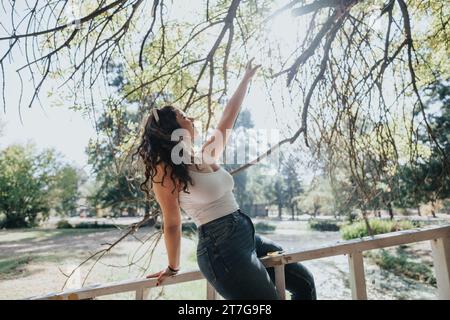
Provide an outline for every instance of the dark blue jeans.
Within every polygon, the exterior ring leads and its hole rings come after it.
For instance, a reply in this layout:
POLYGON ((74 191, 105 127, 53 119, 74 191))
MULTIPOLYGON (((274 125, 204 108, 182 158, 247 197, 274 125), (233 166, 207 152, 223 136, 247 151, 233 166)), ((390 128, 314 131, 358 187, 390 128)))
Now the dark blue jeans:
MULTIPOLYGON (((272 251, 282 250, 281 246, 268 238, 255 234, 255 228, 250 217, 238 209, 237 211, 199 226, 198 231, 197 259, 200 270, 207 280, 224 299, 231 300, 252 300, 256 299, 267 300, 275 300, 279 299, 275 288, 274 267, 266 268, 258 258, 272 251)), ((316 296, 314 280, 312 274, 300 263, 285 264, 285 274, 286 288, 291 294, 291 300, 315 300, 316 296)))

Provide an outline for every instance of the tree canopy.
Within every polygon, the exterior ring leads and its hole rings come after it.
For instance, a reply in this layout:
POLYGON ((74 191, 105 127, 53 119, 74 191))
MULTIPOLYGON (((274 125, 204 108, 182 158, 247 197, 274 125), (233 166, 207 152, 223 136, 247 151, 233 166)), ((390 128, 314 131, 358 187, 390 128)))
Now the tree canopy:
MULTIPOLYGON (((274 115, 284 121, 283 139, 266 154, 285 144, 296 142, 301 135, 312 156, 322 160, 330 174, 343 165, 350 178, 345 183, 361 207, 390 206, 400 185, 399 174, 406 162, 409 169, 420 174, 423 163, 436 169, 434 177, 449 177, 450 169, 445 127, 428 106, 428 91, 445 83, 449 77, 449 49, 447 33, 450 9, 445 2, 426 0, 313 0, 309 1, 237 0, 196 1, 179 3, 160 0, 134 0, 36 1, 25 2, 3 1, 0 37, 0 58, 2 101, 6 112, 10 74, 16 73, 22 84, 26 81, 32 84, 34 92, 22 92, 18 107, 35 105, 45 89, 53 97, 90 116, 104 140, 92 141, 88 152, 110 149, 95 161, 108 161, 113 164, 113 174, 122 175, 122 182, 130 181, 129 155, 135 146, 142 119, 152 107, 164 104, 175 104, 202 121, 204 131, 215 123, 219 107, 227 98, 230 81, 238 76, 249 57, 255 55, 264 65, 261 77, 274 108, 274 115), (289 123, 278 110, 290 110, 298 116, 289 123), (282 27, 290 31, 282 33, 274 31, 279 20, 284 20, 282 27)), ((107 173, 106 167, 97 162, 97 172, 107 173)), ((250 163, 234 169, 234 174, 249 167, 250 163)), ((104 198, 112 203, 117 199, 105 193, 104 198)), ((441 186, 448 180, 430 178, 441 186)))

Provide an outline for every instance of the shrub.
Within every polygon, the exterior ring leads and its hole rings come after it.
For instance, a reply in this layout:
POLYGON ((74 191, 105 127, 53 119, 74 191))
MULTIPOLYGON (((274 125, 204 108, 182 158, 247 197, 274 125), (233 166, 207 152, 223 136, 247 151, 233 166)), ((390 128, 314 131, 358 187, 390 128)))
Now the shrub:
MULTIPOLYGON (((402 221, 380 220, 374 220, 376 219, 368 221, 374 234, 372 235, 387 233, 397 231, 405 230, 414 228, 418 226, 409 221, 402 221)), ((369 235, 364 221, 359 221, 352 224, 341 227, 341 235, 343 239, 347 240, 364 237, 369 235)))
POLYGON ((57 229, 69 229, 74 227, 68 222, 69 221, 63 219, 63 220, 58 221, 57 225, 57 229))
POLYGON ((276 226, 268 223, 263 222, 259 222, 254 224, 256 232, 265 233, 273 232, 276 228, 276 226))
POLYGON ((340 230, 340 226, 338 222, 323 220, 310 219, 308 223, 309 227, 313 230, 324 231, 338 231, 340 230))
MULTIPOLYGON (((182 232, 188 234, 195 233, 197 229, 195 222, 191 221, 187 222, 183 222, 182 225, 182 232)), ((157 230, 161 229, 161 222, 157 221, 154 225, 157 230)))
POLYGON ((397 251, 398 255, 391 254, 385 250, 381 250, 381 253, 372 253, 369 255, 375 263, 385 270, 388 270, 398 275, 402 275, 415 280, 427 283, 431 285, 436 286, 436 279, 434 275, 433 271, 427 264, 418 262, 410 261, 405 253, 399 249, 397 251))
POLYGON ((195 223, 193 222, 185 222, 183 223, 182 224, 182 232, 188 235, 192 235, 196 233, 197 228, 195 223))
POLYGON ((81 222, 80 224, 76 225, 75 226, 76 229, 91 229, 108 228, 115 228, 115 225, 113 224, 108 224, 104 223, 100 224, 96 221, 94 222, 81 222))

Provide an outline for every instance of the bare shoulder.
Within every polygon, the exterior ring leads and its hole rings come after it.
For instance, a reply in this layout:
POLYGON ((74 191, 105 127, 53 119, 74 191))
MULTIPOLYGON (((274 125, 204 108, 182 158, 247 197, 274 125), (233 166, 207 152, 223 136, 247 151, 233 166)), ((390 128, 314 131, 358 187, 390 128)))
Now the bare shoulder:
POLYGON ((173 171, 172 167, 163 163, 159 163, 155 168, 154 184, 154 188, 160 188, 173 190, 175 186, 177 189, 179 184, 175 177, 175 182, 171 177, 173 171))
POLYGON ((162 210, 165 217, 173 215, 171 213, 179 210, 179 190, 178 183, 176 178, 172 179, 171 174, 173 170, 171 166, 164 164, 160 164, 155 167, 156 171, 154 179, 153 188, 154 194, 155 192, 155 197, 159 204, 162 210))

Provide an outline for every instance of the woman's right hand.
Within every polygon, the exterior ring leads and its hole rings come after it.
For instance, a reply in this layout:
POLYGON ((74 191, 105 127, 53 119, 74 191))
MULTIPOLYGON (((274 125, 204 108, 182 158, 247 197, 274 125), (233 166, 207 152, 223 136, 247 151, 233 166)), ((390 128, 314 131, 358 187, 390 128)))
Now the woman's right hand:
POLYGON ((252 61, 253 63, 254 58, 253 58, 247 63, 244 76, 245 79, 249 80, 254 76, 256 72, 261 66, 261 63, 260 65, 252 66, 252 61))
POLYGON ((151 274, 146 276, 147 279, 153 278, 157 278, 157 284, 155 285, 159 286, 164 280, 166 278, 174 275, 178 273, 174 272, 172 272, 167 266, 166 268, 156 273, 151 274))

